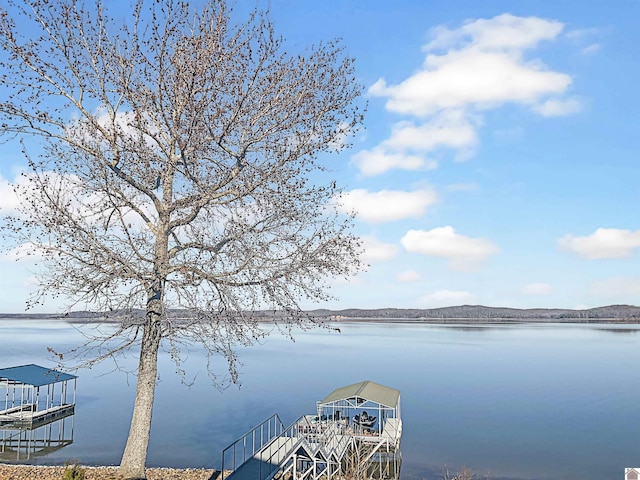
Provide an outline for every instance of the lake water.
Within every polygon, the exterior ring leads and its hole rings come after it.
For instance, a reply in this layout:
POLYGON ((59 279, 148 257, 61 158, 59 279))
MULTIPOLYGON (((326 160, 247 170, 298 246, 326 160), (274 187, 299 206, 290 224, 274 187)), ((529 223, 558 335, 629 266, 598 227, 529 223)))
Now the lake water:
MULTIPOLYGON (((287 424, 303 413, 315 413, 315 403, 336 388, 368 379, 401 390, 403 479, 441 479, 445 465, 451 472, 468 465, 480 478, 515 479, 621 480, 626 467, 640 466, 640 325, 565 325, 531 324, 483 326, 394 323, 340 323, 341 334, 323 329, 295 333, 295 343, 277 334, 242 352, 241 389, 234 386, 219 392, 208 380, 202 352, 194 348, 186 362, 187 380, 196 379, 191 387, 183 385, 168 354, 162 354, 148 461, 148 466, 196 467, 219 468, 221 450, 251 427, 277 412, 287 424)), ((31 459, 34 463, 57 464, 76 458, 86 464, 108 465, 118 463, 125 444, 135 389, 135 377, 114 369, 113 363, 107 363, 79 373, 73 443, 51 454, 31 459)), ((54 367, 46 347, 63 350, 82 339, 74 327, 62 321, 0 320, 0 368, 31 363, 54 367)), ((136 365, 133 356, 121 360, 124 370, 136 365)), ((226 365, 221 360, 216 371, 223 373, 226 365)))

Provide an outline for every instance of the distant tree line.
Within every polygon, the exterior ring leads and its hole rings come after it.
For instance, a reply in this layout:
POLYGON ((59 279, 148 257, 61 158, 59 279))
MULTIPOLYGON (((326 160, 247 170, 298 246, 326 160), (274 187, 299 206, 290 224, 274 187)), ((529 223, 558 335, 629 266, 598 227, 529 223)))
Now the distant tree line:
POLYGON ((581 310, 567 309, 523 309, 492 307, 477 305, 458 306, 428 309, 404 309, 394 308, 372 309, 316 310, 312 312, 315 316, 338 318, 343 317, 351 319, 359 318, 380 319, 401 319, 424 320, 441 319, 445 320, 452 319, 501 320, 534 320, 573 321, 596 320, 611 320, 636 322, 640 320, 640 307, 628 305, 613 305, 581 310))
MULTIPOLYGON (((340 310, 318 309, 307 312, 317 319, 327 319, 338 320, 342 318, 356 320, 370 319, 375 320, 414 320, 418 321, 441 320, 516 321, 531 320, 568 322, 577 321, 610 321, 635 323, 640 321, 640 307, 629 305, 612 305, 580 310, 574 309, 523 309, 480 306, 482 305, 465 305, 430 309, 409 309, 393 308, 371 309, 346 309, 340 310)), ((99 312, 78 311, 68 313, 63 316, 54 314, 0 314, 0 318, 66 318, 70 320, 109 321, 117 319, 119 315, 117 311, 105 313, 99 312)), ((252 312, 253 316, 263 321, 276 320, 281 316, 281 312, 269 310, 252 312)), ((168 311, 168 315, 173 318, 179 319, 188 314, 183 310, 176 309, 168 311)), ((139 311, 140 316, 144 316, 144 310, 139 311)))

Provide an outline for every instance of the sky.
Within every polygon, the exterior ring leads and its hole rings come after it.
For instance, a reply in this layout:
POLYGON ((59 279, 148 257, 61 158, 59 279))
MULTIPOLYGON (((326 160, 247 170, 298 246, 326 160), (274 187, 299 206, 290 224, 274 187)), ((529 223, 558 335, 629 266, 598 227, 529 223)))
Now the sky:
MULTIPOLYGON (((257 0, 256 5, 269 8, 276 30, 297 48, 340 36, 348 54, 356 59, 356 72, 368 105, 363 129, 357 133, 350 148, 328 159, 329 169, 345 190, 344 210, 356 210, 355 231, 363 240, 366 270, 348 281, 332 281, 334 301, 301 305, 305 308, 430 308, 466 304, 521 308, 586 308, 614 304, 640 304, 640 221, 635 204, 640 197, 638 159, 640 149, 638 80, 640 76, 640 2, 633 0, 484 1, 432 0, 257 0)), ((34 290, 32 265, 0 256, 0 312, 22 312, 29 293, 34 290)), ((0 208, 11 204, 10 185, 25 165, 16 145, 0 145, 0 208)), ((43 312, 61 311, 64 304, 57 300, 40 307, 43 312)), ((248 2, 238 2, 240 12, 248 2)))

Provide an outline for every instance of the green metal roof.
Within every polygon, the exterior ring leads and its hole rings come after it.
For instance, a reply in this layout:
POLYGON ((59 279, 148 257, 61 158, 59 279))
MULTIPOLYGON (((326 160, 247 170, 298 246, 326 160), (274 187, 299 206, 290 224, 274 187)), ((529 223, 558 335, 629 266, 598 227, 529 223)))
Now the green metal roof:
POLYGON ((73 375, 39 366, 34 364, 20 366, 0 369, 0 380, 7 380, 37 387, 61 382, 77 378, 73 375))
POLYGON ((372 401, 391 408, 395 408, 399 402, 400 391, 371 381, 365 381, 338 388, 319 403, 325 404, 345 399, 356 397, 372 401))

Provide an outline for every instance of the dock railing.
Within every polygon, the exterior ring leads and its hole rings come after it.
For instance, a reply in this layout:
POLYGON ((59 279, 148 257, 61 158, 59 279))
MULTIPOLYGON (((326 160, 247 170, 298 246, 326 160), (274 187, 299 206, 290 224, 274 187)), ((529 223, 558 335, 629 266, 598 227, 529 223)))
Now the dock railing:
POLYGON ((339 458, 341 458, 349 444, 351 443, 353 437, 347 425, 335 422, 323 431, 319 439, 319 442, 326 458, 329 458, 332 454, 339 458))
POLYGON ((318 426, 312 422, 308 415, 302 415, 286 428, 276 413, 259 425, 255 427, 224 449, 222 455, 221 480, 228 478, 231 474, 225 475, 226 471, 230 470, 234 471, 255 456, 258 461, 258 479, 267 478, 277 470, 295 444, 303 437, 307 442, 316 443, 319 432, 318 426))
POLYGON ((256 454, 268 443, 281 435, 285 428, 284 424, 277 413, 273 415, 255 427, 224 449, 222 453, 221 480, 224 480, 226 470, 234 470, 256 454))
POLYGON ((279 436, 283 440, 279 442, 273 441, 263 451, 261 455, 259 478, 263 479, 269 476, 282 466, 282 462, 286 460, 288 455, 294 446, 298 444, 299 440, 303 438, 308 441, 314 442, 317 434, 316 426, 310 420, 308 415, 302 415, 285 429, 279 436), (269 471, 262 471, 269 468, 269 471))

